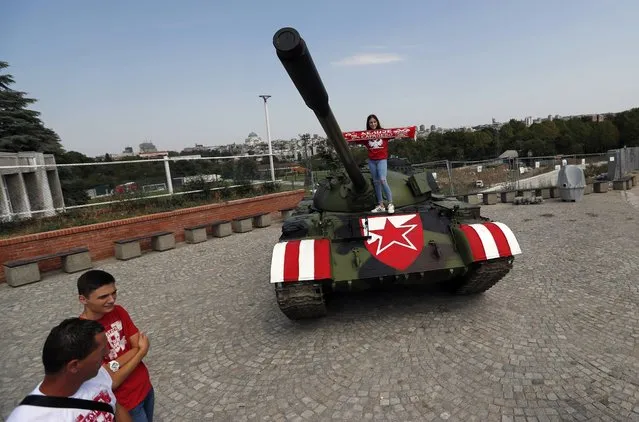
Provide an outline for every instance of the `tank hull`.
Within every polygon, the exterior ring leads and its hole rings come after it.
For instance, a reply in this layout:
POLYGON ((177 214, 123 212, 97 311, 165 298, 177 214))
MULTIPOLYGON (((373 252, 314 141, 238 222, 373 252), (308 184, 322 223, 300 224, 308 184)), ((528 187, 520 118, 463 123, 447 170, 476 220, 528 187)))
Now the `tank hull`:
POLYGON ((460 221, 443 215, 435 206, 415 212, 400 211, 392 215, 362 215, 343 213, 313 213, 294 216, 284 223, 282 236, 272 251, 270 282, 274 285, 280 309, 292 319, 313 318, 325 315, 324 295, 330 292, 364 290, 387 284, 440 284, 457 294, 474 294, 487 291, 510 271, 515 256, 521 254, 521 249, 515 236, 507 225, 481 218, 460 221), (314 303, 312 312, 305 312, 302 296, 314 303))

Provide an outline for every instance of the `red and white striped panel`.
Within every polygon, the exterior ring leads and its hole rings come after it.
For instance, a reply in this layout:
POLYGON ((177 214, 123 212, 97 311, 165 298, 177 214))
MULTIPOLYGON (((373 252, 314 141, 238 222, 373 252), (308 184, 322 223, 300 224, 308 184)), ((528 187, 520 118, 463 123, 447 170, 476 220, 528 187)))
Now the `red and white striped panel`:
POLYGON ((330 254, 330 239, 303 239, 277 243, 274 247, 272 256, 271 269, 271 283, 328 279, 332 277, 330 254))
POLYGON ((502 223, 496 222, 487 222, 478 224, 461 224, 460 227, 465 234, 469 242, 471 249, 473 261, 481 261, 503 257, 513 256, 522 253, 518 242, 515 236, 509 227, 502 223))

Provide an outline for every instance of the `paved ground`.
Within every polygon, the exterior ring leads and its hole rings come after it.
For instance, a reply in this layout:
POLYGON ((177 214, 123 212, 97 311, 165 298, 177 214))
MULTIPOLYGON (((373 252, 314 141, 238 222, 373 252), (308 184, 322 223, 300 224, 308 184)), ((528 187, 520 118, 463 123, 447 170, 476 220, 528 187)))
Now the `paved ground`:
MULTIPOLYGON (((484 214, 513 227, 524 252, 507 278, 483 296, 475 298, 452 298, 437 294, 410 293, 349 295, 336 300, 325 319, 303 324, 288 321, 277 308, 268 278, 271 247, 279 235, 279 225, 196 245, 180 245, 176 250, 149 254, 129 262, 103 261, 97 265, 118 275, 120 303, 128 307, 138 325, 149 333, 152 348, 146 359, 156 388, 156 421, 243 420, 325 420, 329 419, 421 421, 440 420, 563 420, 639 420, 639 189, 631 193, 588 194, 581 203, 561 203, 551 200, 539 205, 498 205, 484 207, 484 214)), ((14 289, 0 285, 0 353, 0 416, 4 417, 41 377, 40 353, 44 337, 54 323, 81 311, 74 292, 75 275, 49 275, 40 283, 14 289)))

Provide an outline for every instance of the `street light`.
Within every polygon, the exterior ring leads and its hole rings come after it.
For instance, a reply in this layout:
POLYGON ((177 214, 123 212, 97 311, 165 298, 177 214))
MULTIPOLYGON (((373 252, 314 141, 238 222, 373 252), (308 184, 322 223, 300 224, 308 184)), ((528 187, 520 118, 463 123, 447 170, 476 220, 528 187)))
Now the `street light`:
POLYGON ((271 172, 271 176, 273 183, 275 180, 275 176, 272 150, 270 134, 270 127, 268 111, 267 103, 267 99, 271 97, 270 95, 259 95, 264 101, 264 106, 266 123, 267 137, 268 144, 269 150, 269 156, 271 172))

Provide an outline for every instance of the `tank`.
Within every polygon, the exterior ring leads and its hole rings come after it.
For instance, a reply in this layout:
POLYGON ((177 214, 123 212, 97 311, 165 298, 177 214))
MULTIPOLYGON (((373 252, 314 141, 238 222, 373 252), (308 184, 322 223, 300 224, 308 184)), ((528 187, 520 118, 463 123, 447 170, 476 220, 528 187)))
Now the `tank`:
POLYGON ((508 226, 481 216, 479 205, 468 204, 439 194, 437 183, 431 173, 412 169, 407 172, 405 164, 397 171, 389 169, 387 179, 393 193, 395 214, 374 214, 370 212, 377 203, 370 171, 356 164, 349 146, 329 104, 329 97, 305 42, 295 28, 286 27, 278 30, 272 39, 276 54, 305 103, 316 116, 343 166, 320 182, 311 200, 303 201, 292 215, 283 221, 281 234, 272 251, 270 279, 279 309, 290 319, 318 318, 327 315, 327 297, 334 293, 367 289, 390 284, 440 284, 453 294, 479 294, 489 289, 506 276, 513 266, 514 257, 522 252, 516 237, 508 226))

